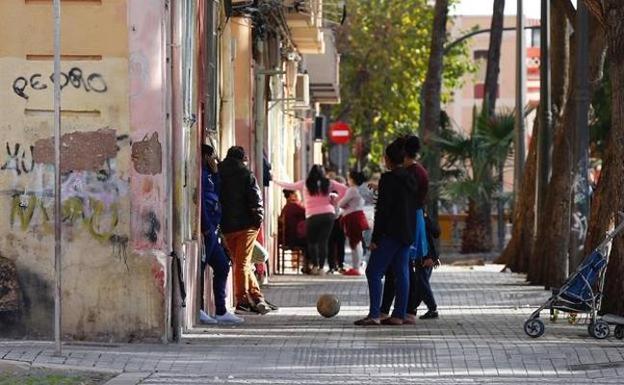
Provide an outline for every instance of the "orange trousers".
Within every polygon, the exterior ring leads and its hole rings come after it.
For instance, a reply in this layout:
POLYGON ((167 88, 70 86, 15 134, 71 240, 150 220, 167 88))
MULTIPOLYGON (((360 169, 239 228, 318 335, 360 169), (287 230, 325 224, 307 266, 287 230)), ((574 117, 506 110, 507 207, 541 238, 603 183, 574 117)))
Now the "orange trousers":
POLYGON ((262 294, 255 276, 252 270, 252 258, 254 243, 258 235, 258 229, 247 229, 232 233, 224 234, 225 242, 227 248, 232 259, 233 267, 233 277, 234 295, 237 304, 244 303, 250 300, 257 301, 263 298, 262 294))

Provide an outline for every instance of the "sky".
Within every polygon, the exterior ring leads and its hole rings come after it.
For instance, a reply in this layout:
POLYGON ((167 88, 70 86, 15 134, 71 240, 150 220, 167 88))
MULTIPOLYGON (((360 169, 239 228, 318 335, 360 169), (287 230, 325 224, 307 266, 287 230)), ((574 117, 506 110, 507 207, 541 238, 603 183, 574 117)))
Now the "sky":
MULTIPOLYGON (((492 14, 493 0, 461 0, 459 5, 456 8, 453 14, 464 15, 487 15, 492 14)), ((541 0, 524 0, 523 5, 526 17, 540 19, 540 8, 541 0)), ((517 0, 505 0, 505 14, 512 15, 516 15, 516 10, 517 0)), ((577 0, 572 0, 575 5, 577 0)))

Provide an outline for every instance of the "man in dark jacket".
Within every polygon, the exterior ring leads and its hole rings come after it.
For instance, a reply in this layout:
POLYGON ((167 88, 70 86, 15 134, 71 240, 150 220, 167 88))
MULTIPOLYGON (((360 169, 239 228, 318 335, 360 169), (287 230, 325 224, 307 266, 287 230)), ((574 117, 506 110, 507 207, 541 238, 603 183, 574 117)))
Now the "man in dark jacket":
POLYGON ((370 307, 368 316, 355 322, 356 326, 380 325, 380 310, 382 291, 382 278, 389 266, 395 272, 396 287, 395 309, 392 316, 381 322, 390 325, 399 325, 403 324, 406 314, 409 286, 409 249, 415 238, 417 201, 416 197, 417 187, 415 178, 407 171, 402 166, 404 158, 404 147, 402 143, 394 142, 386 148, 385 158, 387 166, 391 171, 384 173, 379 183, 378 198, 375 211, 374 229, 370 248, 372 252, 366 271, 369 289, 370 307))
POLYGON ((222 212, 221 229, 224 236, 226 245, 232 258, 233 270, 234 295, 237 303, 236 309, 238 313, 255 312, 266 314, 272 309, 265 301, 254 274, 253 274, 251 261, 254 245, 256 239, 264 217, 263 202, 261 192, 255 177, 246 165, 247 157, 243 148, 239 146, 234 146, 228 150, 227 156, 219 166, 219 174, 221 181, 221 197, 222 212))

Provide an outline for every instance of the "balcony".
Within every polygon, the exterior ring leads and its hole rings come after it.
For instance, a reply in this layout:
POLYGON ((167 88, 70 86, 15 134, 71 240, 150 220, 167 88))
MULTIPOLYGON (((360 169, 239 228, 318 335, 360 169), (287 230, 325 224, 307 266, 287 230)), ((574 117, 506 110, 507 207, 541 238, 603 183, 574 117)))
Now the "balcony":
POLYGON ((291 33, 292 39, 300 54, 321 54, 325 52, 325 43, 324 34, 322 30, 323 22, 323 0, 285 0, 284 4, 287 10, 286 17, 286 21, 291 33))
POLYGON ((313 102, 317 102, 321 104, 335 104, 340 102, 340 93, 339 70, 340 56, 337 51, 335 44, 334 35, 330 30, 323 31, 325 51, 323 54, 303 54, 303 68, 309 73, 310 97, 313 102))

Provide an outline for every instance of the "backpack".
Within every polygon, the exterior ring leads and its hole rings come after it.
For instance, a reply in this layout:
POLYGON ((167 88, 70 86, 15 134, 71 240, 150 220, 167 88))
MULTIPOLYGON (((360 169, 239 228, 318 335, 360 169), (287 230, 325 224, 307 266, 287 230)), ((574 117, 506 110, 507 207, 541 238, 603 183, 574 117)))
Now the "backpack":
POLYGON ((426 228, 426 222, 423 210, 419 209, 416 213, 416 226, 414 239, 414 243, 410 246, 409 255, 411 261, 419 261, 430 255, 429 245, 426 228))

